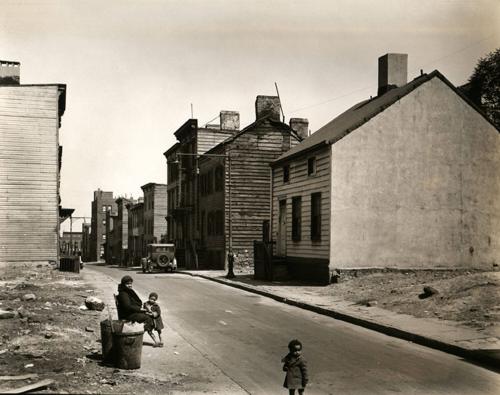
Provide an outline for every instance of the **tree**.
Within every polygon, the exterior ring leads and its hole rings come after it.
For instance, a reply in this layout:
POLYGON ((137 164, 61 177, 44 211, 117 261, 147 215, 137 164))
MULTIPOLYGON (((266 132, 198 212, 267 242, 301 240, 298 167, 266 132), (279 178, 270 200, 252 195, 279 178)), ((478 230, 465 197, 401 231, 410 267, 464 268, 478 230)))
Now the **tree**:
POLYGON ((479 60, 464 90, 471 100, 481 108, 487 116, 496 126, 500 128, 500 47, 494 51, 490 53, 485 57, 479 60))

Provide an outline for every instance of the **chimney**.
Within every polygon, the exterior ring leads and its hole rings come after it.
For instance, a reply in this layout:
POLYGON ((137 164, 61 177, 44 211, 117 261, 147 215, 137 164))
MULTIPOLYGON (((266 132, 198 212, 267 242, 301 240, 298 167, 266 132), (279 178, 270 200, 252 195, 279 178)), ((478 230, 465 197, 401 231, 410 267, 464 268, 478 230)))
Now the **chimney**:
POLYGON ((20 85, 20 62, 4 61, 0 60, 0 85, 20 85))
POLYGON ((256 99, 255 105, 256 113, 256 118, 257 120, 266 116, 268 116, 272 119, 279 121, 281 113, 281 108, 280 101, 278 96, 265 96, 259 95, 256 99))
POLYGON ((298 135, 300 137, 303 139, 307 138, 309 134, 308 131, 308 119, 304 118, 291 118, 290 121, 290 125, 291 129, 295 131, 298 135))
POLYGON ((405 85, 407 82, 407 68, 408 54, 396 54, 387 54, 378 58, 378 94, 379 96, 385 93, 391 89, 405 85))
POLYGON ((221 111, 220 114, 220 129, 223 130, 232 130, 236 131, 239 130, 240 126, 240 119, 239 112, 233 111, 221 111))

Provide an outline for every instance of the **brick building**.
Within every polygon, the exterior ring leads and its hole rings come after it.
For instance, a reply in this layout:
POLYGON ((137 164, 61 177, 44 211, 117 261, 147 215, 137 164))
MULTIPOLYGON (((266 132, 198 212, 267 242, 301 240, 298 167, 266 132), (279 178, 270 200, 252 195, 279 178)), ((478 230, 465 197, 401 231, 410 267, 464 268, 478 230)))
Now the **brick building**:
POLYGON ((91 208, 92 215, 91 219, 90 248, 90 261, 99 261, 100 259, 104 259, 105 251, 104 243, 106 242, 106 212, 111 211, 116 212, 116 203, 113 197, 113 192, 106 192, 99 189, 94 192, 94 200, 92 201, 91 208))

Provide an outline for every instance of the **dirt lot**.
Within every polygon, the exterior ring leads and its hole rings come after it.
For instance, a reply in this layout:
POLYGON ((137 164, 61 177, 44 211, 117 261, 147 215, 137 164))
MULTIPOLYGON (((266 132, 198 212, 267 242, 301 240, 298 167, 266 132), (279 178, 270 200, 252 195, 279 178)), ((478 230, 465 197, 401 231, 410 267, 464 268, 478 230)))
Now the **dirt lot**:
POLYGON ((100 337, 100 312, 80 309, 86 297, 93 294, 92 288, 81 281, 78 274, 61 272, 46 264, 36 266, 12 266, 0 268, 0 309, 14 311, 14 318, 0 320, 2 338, 0 340, 0 376, 8 376, 36 374, 32 379, 7 380, 3 377, 0 381, 0 392, 48 379, 54 380, 54 384, 39 392, 76 393, 167 393, 169 388, 175 387, 175 383, 158 381, 153 378, 135 375, 99 364, 100 360, 101 345, 98 341, 100 337), (35 294, 36 300, 23 300, 29 294, 35 294))

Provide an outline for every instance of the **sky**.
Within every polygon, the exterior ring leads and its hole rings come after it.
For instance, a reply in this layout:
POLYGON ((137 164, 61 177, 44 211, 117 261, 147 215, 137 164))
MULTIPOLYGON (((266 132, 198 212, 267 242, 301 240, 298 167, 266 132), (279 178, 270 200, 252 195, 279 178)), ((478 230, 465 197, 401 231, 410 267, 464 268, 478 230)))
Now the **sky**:
MULTIPOLYGON (((21 83, 67 83, 67 101, 60 131, 60 143, 63 147, 61 178, 62 206, 75 208, 74 216, 90 217, 94 189, 113 191, 115 196, 142 196, 141 186, 151 182, 166 183, 167 168, 163 153, 176 142, 174 133, 191 115, 191 103, 195 117, 203 125, 217 116, 221 110, 240 111, 241 128, 255 121, 254 103, 257 95, 275 95, 277 82, 286 120, 292 117, 308 118, 312 133, 357 102, 377 93, 377 58, 387 53, 408 53, 408 78, 437 69, 457 86, 466 82, 478 60, 500 46, 500 0, 267 0, 263 1, 217 0, 98 0, 0 0, 0 59, 21 62, 21 83)), ((81 230, 80 222, 74 220, 73 231, 81 230)))

